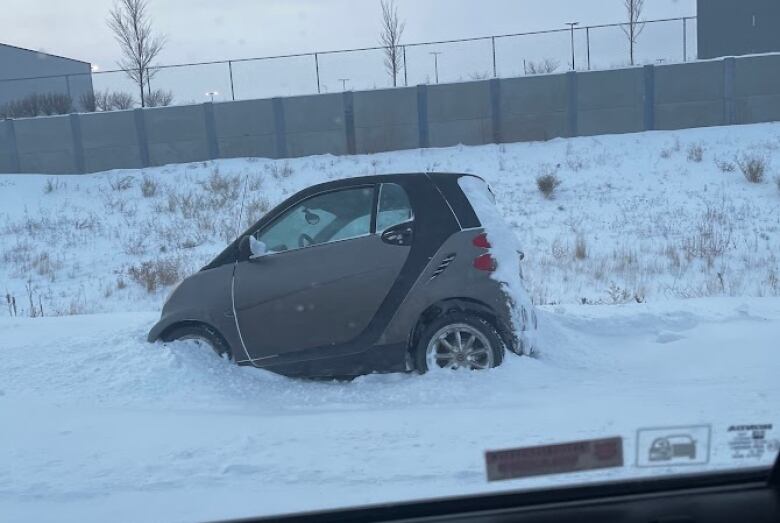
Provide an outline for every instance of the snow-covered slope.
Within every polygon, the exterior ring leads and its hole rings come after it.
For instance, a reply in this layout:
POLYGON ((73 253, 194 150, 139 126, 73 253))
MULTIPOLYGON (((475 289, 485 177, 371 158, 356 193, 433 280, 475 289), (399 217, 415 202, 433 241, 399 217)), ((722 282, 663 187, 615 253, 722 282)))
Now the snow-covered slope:
POLYGON ((158 309, 170 283, 213 258, 237 233, 242 183, 248 178, 246 225, 287 196, 311 184, 335 178, 367 174, 426 170, 476 172, 492 184, 500 207, 517 234, 527 256, 524 268, 530 293, 536 303, 606 303, 711 296, 780 296, 780 192, 773 179, 780 164, 780 124, 759 125, 556 140, 550 142, 410 151, 351 157, 320 156, 283 161, 240 159, 80 176, 0 175, 0 290, 14 296, 23 315, 30 315, 30 299, 45 315, 158 309), (752 157, 764 159, 769 167, 763 183, 747 183, 736 161, 752 157), (537 176, 553 173, 562 181, 552 200, 544 198, 535 185, 537 176), (155 290, 150 294, 132 275, 155 290))
POLYGON ((0 175, 0 291, 17 302, 0 310, 0 521, 188 521, 296 511, 336 506, 718 468, 767 465, 772 453, 736 461, 730 456, 728 425, 748 423, 778 423, 780 352, 780 197, 772 165, 780 165, 780 124, 560 140, 539 143, 413 151, 344 158, 326 156, 284 161, 242 159, 82 176, 0 175), (170 285, 217 254, 242 228, 286 196, 310 184, 343 176, 420 170, 474 172, 486 177, 524 250, 526 285, 540 308, 539 357, 509 357, 502 367, 483 373, 369 376, 347 383, 319 383, 291 380, 255 369, 237 367, 187 343, 147 344, 144 340, 170 285), (625 468, 491 484, 484 481, 484 450, 616 435, 624 437, 625 468), (712 453, 708 467, 636 468, 636 432, 640 427, 702 424, 712 425, 712 453), (768 166, 763 183, 748 183, 737 164, 753 158, 768 166), (552 173, 562 181, 550 200, 540 195, 535 178, 552 173), (249 187, 244 224, 236 224, 243 180, 249 187))

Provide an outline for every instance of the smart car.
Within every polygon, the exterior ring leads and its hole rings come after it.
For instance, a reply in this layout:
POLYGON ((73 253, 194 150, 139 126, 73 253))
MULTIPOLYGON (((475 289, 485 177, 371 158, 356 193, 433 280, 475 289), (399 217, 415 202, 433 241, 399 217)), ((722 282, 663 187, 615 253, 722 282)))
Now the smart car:
POLYGON ((310 377, 347 377, 376 372, 428 371, 435 369, 488 369, 502 364, 506 348, 518 354, 530 354, 538 319, 523 286, 519 252, 513 234, 500 218, 488 185, 480 178, 469 174, 419 173, 348 178, 312 186, 288 198, 248 229, 210 263, 178 285, 164 304, 161 317, 148 334, 149 341, 195 340, 242 365, 251 365, 289 376, 310 377))

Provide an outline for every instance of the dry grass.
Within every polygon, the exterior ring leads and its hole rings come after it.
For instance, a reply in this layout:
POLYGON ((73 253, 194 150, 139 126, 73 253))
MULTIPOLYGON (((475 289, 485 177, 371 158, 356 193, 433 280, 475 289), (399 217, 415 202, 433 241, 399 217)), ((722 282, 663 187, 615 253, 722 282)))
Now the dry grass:
POLYGON ((746 180, 751 183, 762 183, 765 179, 766 174, 768 167, 768 159, 764 156, 756 154, 744 154, 736 159, 736 164, 738 165, 746 180))
POLYGON ((144 198, 149 198, 154 197, 157 193, 159 183, 154 179, 145 175, 140 185, 141 193, 144 198))
POLYGON ((546 199, 552 199, 557 188, 560 186, 561 182, 557 175, 558 168, 547 164, 542 164, 540 167, 540 174, 536 179, 536 184, 538 189, 546 199))
POLYGON ((137 265, 131 266, 127 272, 131 279, 145 288, 147 292, 152 293, 156 292, 160 288, 169 286, 174 284, 181 280, 184 272, 180 260, 175 258, 159 258, 154 260, 145 261, 137 265))
POLYGON ((703 160, 704 150, 701 144, 690 144, 687 150, 687 160, 690 162, 700 163, 703 160))

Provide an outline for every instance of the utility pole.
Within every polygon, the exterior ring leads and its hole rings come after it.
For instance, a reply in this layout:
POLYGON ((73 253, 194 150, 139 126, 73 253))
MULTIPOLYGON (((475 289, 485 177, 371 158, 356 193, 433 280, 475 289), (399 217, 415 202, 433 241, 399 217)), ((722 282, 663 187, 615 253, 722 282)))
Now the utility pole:
POLYGON ((435 79, 437 85, 439 83, 438 64, 438 56, 444 52, 442 52, 436 51, 428 53, 434 56, 435 74, 435 79))
POLYGON ((571 40, 571 68, 573 72, 575 69, 575 55, 574 38, 574 34, 575 26, 579 25, 579 22, 567 22, 566 25, 570 26, 571 40))

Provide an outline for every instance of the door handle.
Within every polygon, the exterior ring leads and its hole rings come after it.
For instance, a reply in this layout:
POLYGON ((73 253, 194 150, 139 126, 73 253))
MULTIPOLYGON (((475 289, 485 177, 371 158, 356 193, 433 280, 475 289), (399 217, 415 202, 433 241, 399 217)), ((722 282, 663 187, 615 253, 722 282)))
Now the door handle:
POLYGON ((400 224, 384 231, 381 235, 381 239, 386 243, 393 245, 404 246, 411 246, 413 239, 413 228, 411 224, 400 224))

